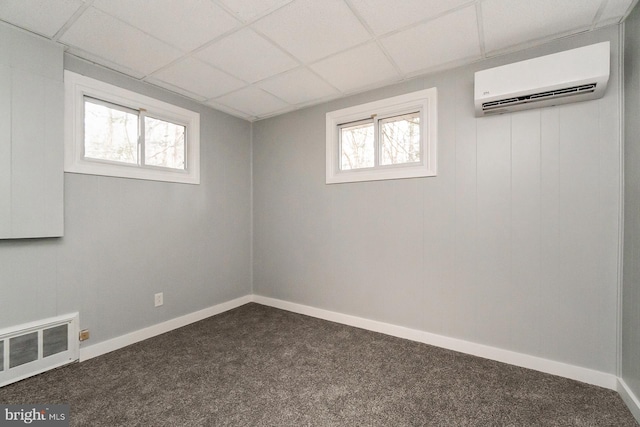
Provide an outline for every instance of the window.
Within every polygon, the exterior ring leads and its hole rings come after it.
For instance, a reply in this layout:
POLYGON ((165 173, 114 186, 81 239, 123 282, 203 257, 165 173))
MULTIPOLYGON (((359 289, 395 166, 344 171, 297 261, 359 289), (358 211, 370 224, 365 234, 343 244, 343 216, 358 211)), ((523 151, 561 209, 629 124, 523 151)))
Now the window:
POLYGON ((65 113, 66 117, 65 140, 65 171, 69 172, 195 184, 199 184, 199 114, 191 111, 65 70, 65 113))
POLYGON ((416 92, 331 112, 326 115, 326 184, 351 182, 436 176, 437 118, 437 90, 432 88, 416 92))

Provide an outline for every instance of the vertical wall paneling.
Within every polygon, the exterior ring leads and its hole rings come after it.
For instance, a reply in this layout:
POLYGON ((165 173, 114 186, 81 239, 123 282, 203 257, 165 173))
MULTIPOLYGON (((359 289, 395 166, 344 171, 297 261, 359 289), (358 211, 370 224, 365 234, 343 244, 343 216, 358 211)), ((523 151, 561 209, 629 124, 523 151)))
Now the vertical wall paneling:
POLYGON ((560 347, 566 338, 558 326, 563 320, 564 311, 563 306, 564 302, 561 298, 560 266, 561 258, 559 237, 560 233, 559 214, 559 180, 560 120, 558 107, 552 107, 541 110, 540 161, 540 227, 541 231, 540 240, 540 294, 544 296, 540 306, 540 315, 538 319, 539 332, 549 356, 559 360, 565 352, 560 347))
POLYGON ((602 364, 602 360, 597 360, 602 353, 588 351, 604 338, 604 331, 615 325, 610 315, 605 322, 601 315, 615 313, 604 306, 607 292, 615 292, 615 282, 601 283, 599 263, 603 260, 600 248, 602 227, 599 194, 600 190, 599 171, 599 120, 585 119, 589 117, 599 118, 598 102, 583 102, 560 107, 560 148, 559 152, 560 176, 560 250, 563 260, 560 266, 560 298, 563 303, 561 323, 565 336, 565 342, 572 347, 565 349, 574 353, 573 357, 585 365, 602 364), (591 306, 590 310, 583 309, 591 306))
MULTIPOLYGON (((422 194, 424 198, 424 223, 422 227, 424 243, 424 280, 425 292, 424 328, 438 334, 449 335, 452 327, 448 313, 456 309, 459 291, 453 284, 455 277, 454 267, 455 263, 455 209, 456 193, 450 190, 455 186, 456 159, 455 155, 456 131, 455 127, 438 127, 438 175, 433 178, 420 179, 425 190, 422 194)), ((457 109, 456 99, 458 88, 441 85, 438 89, 438 116, 454 117, 457 109)), ((420 203, 417 198, 413 203, 420 203)))
POLYGON ((458 292, 457 304, 452 307, 451 318, 451 335, 471 340, 477 333, 478 323, 474 319, 480 315, 476 303, 481 293, 477 283, 477 256, 478 250, 477 227, 477 160, 476 129, 477 121, 469 118, 474 116, 472 97, 472 92, 468 90, 461 89, 458 99, 456 115, 455 166, 455 250, 454 285, 458 292))
POLYGON ((529 354, 537 355, 541 346, 539 319, 542 314, 540 287, 541 261, 541 213, 540 209, 541 199, 540 177, 541 141, 541 109, 513 113, 511 123, 511 151, 512 155, 511 192, 511 273, 512 297, 520 312, 512 318, 514 330, 530 329, 527 335, 517 333, 513 335, 513 345, 529 354))
MULTIPOLYGON (((604 266, 598 273, 598 283, 602 284, 607 283, 607 278, 616 276, 615 293, 611 284, 611 289, 602 287, 600 294, 603 299, 601 303, 603 307, 619 307, 620 303, 618 297, 621 290, 623 254, 621 248, 623 243, 622 232, 622 202, 623 180, 620 170, 625 170, 622 166, 623 147, 621 126, 623 122, 621 105, 623 88, 621 82, 619 73, 612 74, 609 82, 611 89, 618 92, 618 102, 614 103, 607 99, 600 100, 597 104, 599 117, 598 158, 598 175, 599 189, 597 194, 599 201, 599 216, 598 220, 601 225, 599 230, 597 250, 604 266)), ((609 341, 601 344, 605 348, 612 354, 616 354, 619 340, 618 334, 610 334, 605 332, 604 328, 608 329, 612 326, 600 325, 604 329, 599 332, 609 341)), ((616 318, 614 325, 619 332, 619 322, 616 318)), ((614 366, 620 366, 617 360, 614 366)), ((619 320, 620 311, 618 310, 617 315, 619 320)))
MULTIPOLYGON (((422 180, 396 180, 386 182, 387 185, 380 186, 370 185, 375 195, 374 202, 369 205, 374 208, 373 223, 374 231, 379 243, 370 247, 373 256, 369 261, 368 269, 377 276, 371 288, 367 289, 365 295, 370 301, 370 309, 378 313, 385 322, 395 318, 401 326, 421 327, 420 319, 416 319, 415 310, 420 306, 424 307, 425 302, 422 295, 416 291, 420 284, 425 282, 423 267, 424 242, 422 234, 414 231, 421 228, 425 212, 419 201, 427 195, 422 180), (394 295, 386 295, 385 290, 391 287, 395 289, 394 295), (399 316, 395 314, 403 311, 405 307, 411 308, 399 316), (372 264, 380 264, 380 268, 372 268, 372 264)), ((357 191, 357 182, 352 190, 357 191)))
POLYGON ((12 198, 11 191, 11 89, 11 68, 0 63, 0 236, 7 236, 11 234, 11 202, 12 198))
POLYGON ((618 30, 609 27, 461 67, 254 123, 254 293, 260 295, 395 324, 614 374, 615 370, 615 347, 618 246, 617 224, 620 207, 615 195, 620 192, 619 83, 613 76, 603 99, 488 117, 475 118, 473 108, 473 75, 475 71, 607 40, 611 42, 611 75, 618 73, 618 30), (326 112, 428 87, 438 87, 438 177, 322 186, 325 136, 321 128, 326 112), (313 235, 329 236, 323 243, 331 255, 302 257, 299 250, 316 242, 300 225, 299 215, 304 215, 303 223, 314 224, 313 235), (281 203, 296 195, 298 186, 305 189, 304 200, 330 200, 331 209, 300 209, 296 203, 281 203), (307 278, 320 268, 328 272, 315 286, 309 286, 307 278), (312 158, 314 167, 298 168, 298 164, 312 158), (292 165, 283 167, 282 158, 292 165))
POLYGON ((631 393, 635 395, 636 407, 634 414, 640 423, 640 405, 636 405, 640 397, 640 240, 640 166, 640 119, 640 48, 640 7, 636 6, 626 20, 624 26, 624 139, 624 231, 622 309, 621 371, 620 375, 631 393))
POLYGON ((333 187, 333 232, 332 237, 335 244, 332 261, 336 272, 336 282, 344 291, 343 295, 350 301, 359 301, 357 310, 354 314, 366 317, 371 316, 374 311, 373 306, 379 296, 370 291, 381 287, 381 279, 378 268, 372 268, 373 264, 381 267, 382 263, 377 246, 384 243, 384 237, 381 231, 376 226, 377 222, 375 206, 381 197, 370 182, 359 183, 339 184, 333 187))
POLYGON ((64 134, 64 109, 60 105, 60 100, 64 99, 64 88, 57 80, 44 79, 44 94, 43 98, 44 110, 43 121, 45 130, 40 147, 41 152, 46 160, 43 165, 45 177, 54 177, 58 179, 45 179, 40 202, 45 206, 45 211, 43 228, 49 235, 62 236, 64 232, 64 197, 59 196, 64 193, 64 178, 60 176, 60 165, 64 163, 64 150, 60 148, 59 136, 64 134))
POLYGON ((477 280, 479 293, 478 300, 478 316, 482 317, 487 327, 479 332, 481 341, 499 347, 505 347, 510 345, 514 313, 513 293, 511 275, 511 114, 496 116, 477 119, 477 152, 478 248, 477 280))

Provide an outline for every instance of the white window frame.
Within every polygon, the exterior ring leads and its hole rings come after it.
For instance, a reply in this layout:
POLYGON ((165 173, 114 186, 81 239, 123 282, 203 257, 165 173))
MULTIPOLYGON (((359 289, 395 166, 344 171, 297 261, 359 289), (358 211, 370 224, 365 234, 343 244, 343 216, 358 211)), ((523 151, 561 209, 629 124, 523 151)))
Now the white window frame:
MULTIPOLYGON (((326 184, 410 178, 436 176, 437 156, 437 88, 431 88, 423 90, 333 111, 326 114, 326 184), (420 111, 421 162, 390 165, 379 165, 369 168, 341 170, 340 128, 347 124, 373 119, 375 127, 381 119, 420 111)), ((374 148, 379 151, 379 145, 374 148)), ((379 133, 377 127, 374 132, 379 133)))
POLYGON ((192 184, 200 184, 200 117, 198 113, 97 80, 65 70, 64 74, 65 94, 65 172, 139 179, 192 184), (147 116, 186 126, 185 151, 185 169, 181 170, 151 166, 144 166, 84 158, 84 108, 85 96, 142 112, 147 116))

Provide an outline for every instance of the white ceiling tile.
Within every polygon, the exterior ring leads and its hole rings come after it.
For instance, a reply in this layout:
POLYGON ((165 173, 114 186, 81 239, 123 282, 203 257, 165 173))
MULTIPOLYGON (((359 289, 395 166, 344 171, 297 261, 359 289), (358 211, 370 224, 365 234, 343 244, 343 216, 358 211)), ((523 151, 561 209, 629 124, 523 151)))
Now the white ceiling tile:
POLYGON ((470 0, 449 0, 445 1, 439 0, 352 0, 350 1, 375 33, 379 35, 413 24, 426 19, 432 18, 466 3, 470 3, 470 0))
POLYGON ((197 53, 197 57, 229 73, 249 82, 255 82, 296 67, 298 63, 271 43, 250 29, 244 29, 226 37, 197 53))
POLYGON ((240 90, 223 96, 212 101, 216 103, 221 104, 251 116, 259 117, 271 114, 286 108, 288 104, 268 93, 260 89, 253 86, 249 86, 240 90))
POLYGON ((335 96, 340 93, 306 68, 299 68, 292 71, 266 80, 258 84, 259 87, 280 98, 291 104, 299 104, 325 98, 329 96, 335 96))
POLYGON ((96 0, 94 6, 164 41, 185 51, 189 51, 240 25, 238 21, 220 7, 209 0, 135 0, 96 0))
POLYGON ((372 42, 355 48, 320 61, 310 67, 326 80, 343 92, 349 92, 361 88, 373 85, 377 83, 399 80, 400 76, 376 43, 372 42))
POLYGON ((371 37, 352 12, 342 0, 297 0, 254 23, 254 27, 304 62, 313 61, 358 44, 365 41, 371 37))
POLYGON ((428 69, 459 60, 475 58, 481 55, 475 6, 471 6, 420 25, 381 39, 382 43, 392 58, 405 74, 428 69))
POLYGON ((265 14, 292 1, 293 0, 223 0, 223 3, 230 9, 235 12, 239 18, 246 22, 265 14))
POLYGON ((633 0, 608 0, 599 21, 600 22, 616 19, 616 20, 622 18, 626 13, 630 6, 633 2, 633 0))
POLYGON ((340 95, 394 82, 424 72, 464 63, 481 57, 479 28, 483 29, 484 51, 490 54, 536 44, 580 31, 595 28, 619 22, 635 0, 264 0, 0 0, 0 20, 50 38, 65 28, 59 42, 66 44, 68 53, 184 95, 244 118, 266 117, 340 95), (202 48, 184 59, 185 52, 202 48), (369 30, 379 36, 376 44, 369 30))
POLYGON ((176 59, 181 55, 180 51, 94 8, 89 8, 78 19, 63 35, 60 40, 64 43, 75 46, 107 60, 139 72, 145 75, 152 72, 176 59))
POLYGON ((0 3, 0 20, 8 22, 25 29, 49 37, 53 37, 63 26, 67 21, 84 3, 82 0, 2 0, 0 3))
POLYGON ((233 91, 246 85, 245 83, 194 58, 185 58, 172 65, 155 73, 151 76, 155 79, 159 79, 172 85, 207 98, 212 98, 233 91))
POLYGON ((481 3, 486 52, 498 50, 526 42, 568 32, 591 25, 602 2, 601 0, 534 0, 486 0, 481 3))

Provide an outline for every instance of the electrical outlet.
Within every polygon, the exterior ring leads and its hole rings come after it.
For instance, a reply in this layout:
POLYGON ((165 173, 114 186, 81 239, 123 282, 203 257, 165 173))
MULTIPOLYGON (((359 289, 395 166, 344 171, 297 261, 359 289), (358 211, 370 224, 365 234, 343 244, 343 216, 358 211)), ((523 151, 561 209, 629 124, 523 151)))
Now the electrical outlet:
POLYGON ((88 329, 83 329, 85 330, 81 330, 79 334, 79 340, 82 341, 88 340, 90 337, 90 333, 88 329))
POLYGON ((154 297, 154 301, 155 307, 158 307, 163 305, 163 294, 162 292, 160 293, 156 293, 154 297))

